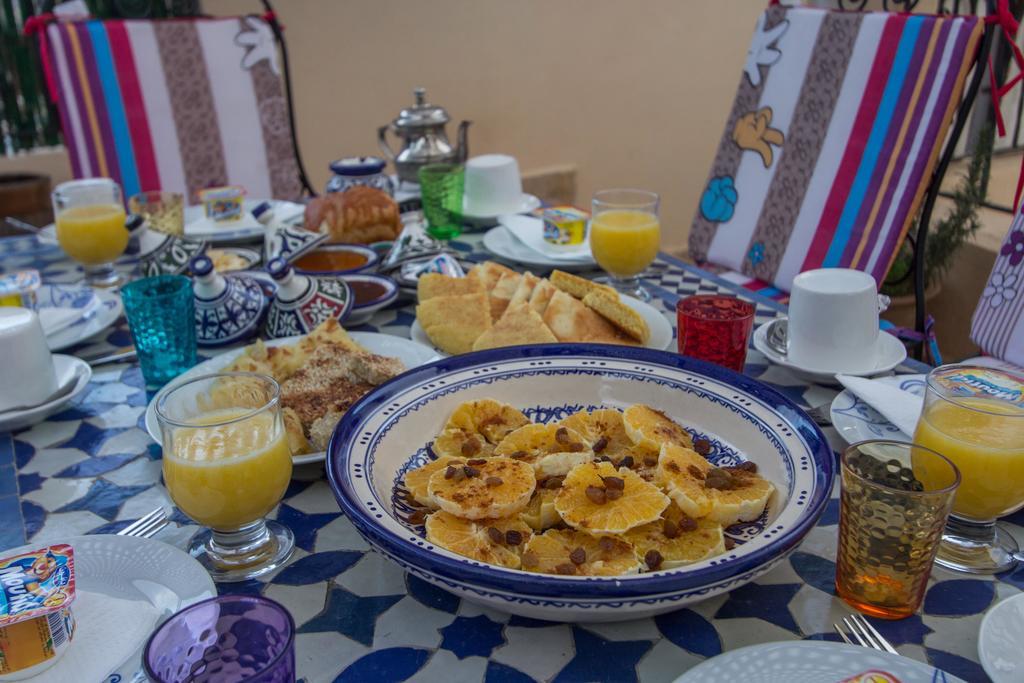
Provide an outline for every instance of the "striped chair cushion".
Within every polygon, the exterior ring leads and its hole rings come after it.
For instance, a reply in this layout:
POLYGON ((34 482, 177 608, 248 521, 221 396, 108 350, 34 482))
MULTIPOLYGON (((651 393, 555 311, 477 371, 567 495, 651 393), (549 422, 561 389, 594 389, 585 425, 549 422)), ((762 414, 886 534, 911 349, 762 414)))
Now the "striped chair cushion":
POLYGON ((197 190, 213 185, 237 184, 246 188, 250 196, 295 199, 301 195, 299 172, 290 139, 290 128, 277 59, 276 43, 268 23, 256 17, 214 19, 116 20, 50 24, 46 29, 45 56, 75 177, 105 176, 119 181, 128 197, 141 190, 181 191, 193 199, 197 190))
POLYGON ((720 264, 788 291, 798 272, 821 267, 851 267, 869 272, 881 282, 917 212, 975 54, 984 23, 975 16, 962 17, 832 11, 772 6, 759 19, 747 56, 746 66, 691 230, 690 255, 697 260, 720 264))

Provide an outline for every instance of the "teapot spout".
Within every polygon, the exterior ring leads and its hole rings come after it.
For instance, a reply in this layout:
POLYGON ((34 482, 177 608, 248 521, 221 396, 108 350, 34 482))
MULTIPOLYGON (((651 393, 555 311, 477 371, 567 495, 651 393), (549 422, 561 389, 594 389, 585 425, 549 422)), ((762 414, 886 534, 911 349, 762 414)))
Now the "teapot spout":
POLYGON ((457 136, 456 158, 459 163, 465 163, 468 157, 468 131, 471 121, 464 120, 459 124, 457 136))

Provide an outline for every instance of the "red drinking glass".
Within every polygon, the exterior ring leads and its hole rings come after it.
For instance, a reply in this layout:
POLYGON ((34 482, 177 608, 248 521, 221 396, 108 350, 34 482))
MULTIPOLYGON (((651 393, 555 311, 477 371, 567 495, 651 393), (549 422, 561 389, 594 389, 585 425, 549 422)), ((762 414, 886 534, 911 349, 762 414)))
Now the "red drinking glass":
POLYGON ((743 371, 749 337, 753 326, 755 310, 755 305, 734 297, 718 295, 692 295, 677 302, 678 342, 678 351, 682 355, 704 360, 739 372, 743 371))

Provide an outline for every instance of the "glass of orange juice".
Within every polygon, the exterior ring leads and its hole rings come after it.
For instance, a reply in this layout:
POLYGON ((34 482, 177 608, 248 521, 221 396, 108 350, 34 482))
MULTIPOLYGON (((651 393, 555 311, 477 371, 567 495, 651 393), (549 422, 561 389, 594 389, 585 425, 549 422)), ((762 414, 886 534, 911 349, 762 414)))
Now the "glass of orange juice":
POLYGON ((646 301, 651 299, 650 293, 640 284, 639 275, 654 261, 660 246, 659 196, 652 192, 630 189, 611 189, 595 192, 592 201, 592 214, 589 231, 590 247, 596 262, 611 276, 605 280, 621 293, 646 301))
POLYGON ((1024 508, 1024 377, 989 367, 962 365, 948 365, 933 369, 928 376, 924 407, 913 440, 948 457, 961 471, 962 479, 935 563, 952 569, 975 573, 995 573, 1010 569, 1017 563, 1018 544, 1007 532, 996 525, 996 520, 1024 508))
POLYGON ((192 538, 188 551, 204 565, 216 581, 226 582, 246 580, 273 570, 286 561, 294 547, 294 535, 285 525, 264 519, 281 501, 292 474, 292 458, 280 409, 280 386, 270 377, 253 373, 225 373, 198 377, 164 391, 158 398, 156 410, 160 425, 163 448, 163 474, 166 487, 177 508, 205 528, 192 538))
POLYGON ((61 183, 51 192, 58 242, 66 253, 84 268, 87 283, 94 286, 108 287, 120 284, 122 279, 113 266, 114 261, 125 252, 129 239, 129 232, 125 225, 126 214, 120 186, 109 178, 92 178, 61 183))

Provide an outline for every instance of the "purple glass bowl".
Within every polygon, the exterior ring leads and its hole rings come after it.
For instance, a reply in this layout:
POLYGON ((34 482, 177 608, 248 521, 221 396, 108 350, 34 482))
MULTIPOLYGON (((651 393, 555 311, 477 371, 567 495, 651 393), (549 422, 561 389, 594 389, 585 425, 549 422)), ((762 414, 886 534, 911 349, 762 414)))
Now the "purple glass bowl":
POLYGON ((172 616, 153 633, 146 645, 143 658, 145 670, 151 680, 160 683, 212 682, 223 683, 281 683, 295 681, 295 623, 288 610, 278 603, 262 597, 239 595, 223 595, 194 604, 172 616))

